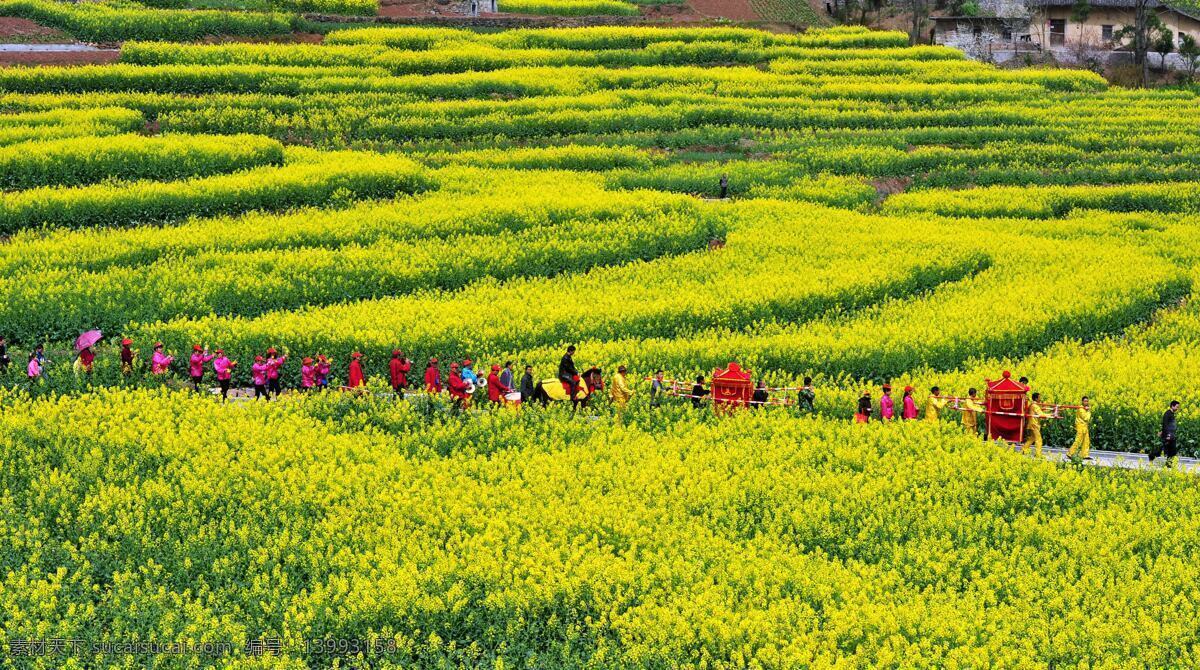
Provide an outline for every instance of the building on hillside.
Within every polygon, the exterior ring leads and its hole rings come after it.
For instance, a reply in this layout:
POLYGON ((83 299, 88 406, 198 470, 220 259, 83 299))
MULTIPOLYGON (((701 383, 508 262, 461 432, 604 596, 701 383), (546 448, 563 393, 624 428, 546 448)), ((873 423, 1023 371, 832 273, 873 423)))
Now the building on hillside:
MULTIPOLYGON (((978 16, 934 16, 933 42, 961 49, 974 59, 1002 62, 1029 53, 1049 53, 1060 61, 1081 62, 1094 59, 1102 64, 1128 59, 1128 52, 1121 50, 1116 38, 1121 28, 1134 22, 1134 0, 1090 0, 1086 21, 1076 21, 1073 17, 1075 4, 1072 0, 980 0, 978 16)), ((1200 11, 1150 0, 1150 6, 1175 37, 1176 47, 1185 33, 1200 42, 1200 11)), ((1178 58, 1167 57, 1166 65, 1178 64, 1178 58)))

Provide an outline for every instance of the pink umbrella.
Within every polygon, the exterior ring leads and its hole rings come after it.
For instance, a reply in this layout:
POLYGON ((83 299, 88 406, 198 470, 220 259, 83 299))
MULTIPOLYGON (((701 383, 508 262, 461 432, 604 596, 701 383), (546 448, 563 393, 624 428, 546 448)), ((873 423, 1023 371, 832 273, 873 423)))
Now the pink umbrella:
POLYGON ((98 330, 92 330, 82 333, 76 340, 74 345, 76 350, 79 351, 92 346, 102 339, 103 336, 101 331, 97 329, 98 330))

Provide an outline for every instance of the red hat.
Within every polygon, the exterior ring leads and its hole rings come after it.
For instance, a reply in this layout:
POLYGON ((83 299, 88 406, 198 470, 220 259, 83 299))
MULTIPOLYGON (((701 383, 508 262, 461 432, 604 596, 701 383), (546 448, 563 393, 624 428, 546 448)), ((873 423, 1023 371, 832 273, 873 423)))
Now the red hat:
POLYGON ((905 386, 904 391, 907 392, 911 392, 914 390, 912 386, 905 386))
POLYGON ((219 348, 214 352, 217 354, 224 354, 224 350, 219 348))
POLYGON ((193 345, 193 350, 196 351, 200 351, 202 350, 202 346, 198 344, 194 344, 196 345, 193 345))
POLYGON ((259 355, 256 355, 254 361, 260 363, 264 361, 264 360, 263 356, 259 355))
POLYGON ((450 364, 450 368, 452 369, 456 369, 458 368, 458 364, 453 362, 450 364))
POLYGON ((463 361, 463 366, 468 366, 472 364, 472 360, 468 358, 463 361))
POLYGON ((392 355, 393 357, 397 357, 401 355, 401 351, 397 349, 392 351, 392 355))
POLYGON ((351 354, 351 358, 356 358, 354 359, 360 358, 363 356, 360 352, 355 352, 351 354))
POLYGON ((885 383, 882 387, 882 390, 886 391, 890 391, 892 388, 890 384, 885 383))
POLYGON ((500 370, 501 366, 497 364, 493 364, 491 367, 492 371, 496 372, 500 370))
POLYGON ((158 348, 162 348, 164 346, 162 342, 160 341, 154 343, 153 348, 158 349, 158 348))
POLYGON ((304 365, 311 365, 313 361, 314 360, 310 357, 305 357, 302 361, 304 365))
POLYGON ((273 347, 269 347, 266 353, 270 355, 276 354, 277 350, 273 347))
POLYGON ((430 360, 431 363, 437 363, 438 361, 437 357, 431 357, 430 360))
POLYGON ((121 344, 127 346, 132 344, 133 343, 132 339, 128 338, 124 338, 121 342, 121 344))

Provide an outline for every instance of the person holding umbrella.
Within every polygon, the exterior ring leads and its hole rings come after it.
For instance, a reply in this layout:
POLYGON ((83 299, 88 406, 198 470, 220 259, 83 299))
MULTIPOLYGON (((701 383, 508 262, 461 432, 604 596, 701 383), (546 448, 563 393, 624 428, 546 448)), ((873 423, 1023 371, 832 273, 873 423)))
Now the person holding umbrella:
POLYGON ((102 339, 102 332, 99 329, 87 331, 81 334, 76 340, 74 346, 78 354, 74 367, 76 374, 82 372, 86 374, 91 374, 93 368, 95 355, 91 348, 93 346, 102 339))

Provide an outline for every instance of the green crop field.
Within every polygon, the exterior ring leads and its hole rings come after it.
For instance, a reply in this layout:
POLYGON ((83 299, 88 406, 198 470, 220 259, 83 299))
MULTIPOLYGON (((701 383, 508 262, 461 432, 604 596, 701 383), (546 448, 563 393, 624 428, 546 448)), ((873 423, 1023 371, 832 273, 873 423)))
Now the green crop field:
MULTIPOLYGON (((858 397, 912 385, 922 407, 934 386, 955 397, 1010 369, 1051 404, 1075 405, 1088 394, 1092 448, 1136 454, 1156 449, 1166 403, 1178 398, 1180 452, 1195 457, 1200 426, 1200 311, 1191 299, 1200 261, 1200 106, 1195 89, 1121 90, 1088 71, 994 68, 945 47, 907 46, 906 35, 844 26, 783 35, 736 27, 601 27, 488 31, 374 26, 333 31, 320 44, 198 43, 203 34, 265 36, 293 30, 296 6, 272 2, 245 12, 0 0, 0 13, 27 16, 97 41, 125 41, 117 65, 0 69, 0 328, 11 362, 0 378, 0 668, 1179 668, 1200 666, 1200 486, 1181 468, 1101 468, 1051 452, 1036 458, 967 432, 952 404, 934 421, 854 422, 858 397), (481 390, 470 403, 423 391, 426 363, 472 360, 483 374, 509 361, 552 379, 570 343, 579 369, 627 367, 632 399, 494 406, 481 390), (734 360, 789 404, 720 413, 681 397, 651 398, 647 377, 705 378, 734 360), (287 354, 278 374, 285 393, 269 401, 244 398, 269 347, 287 354), (187 365, 195 345, 236 361, 224 403, 210 361, 195 392, 187 365), (409 398, 396 398, 388 380, 394 349, 411 359, 409 398), (75 363, 75 337, 102 329, 91 371, 75 363), (304 358, 332 360, 328 389, 304 392, 316 374, 304 358), (803 378, 813 378, 815 408, 794 406, 803 378), (120 339, 129 338, 136 361, 123 370, 120 339), (155 374, 151 348, 175 359, 155 374), (38 344, 48 360, 28 365, 38 344)), ((1076 409, 1043 420, 1047 446, 1071 444, 1076 409)), ((788 12, 765 19, 812 21, 808 6, 788 12)))

